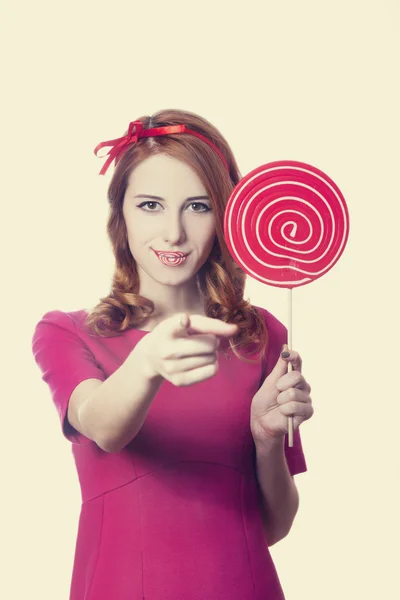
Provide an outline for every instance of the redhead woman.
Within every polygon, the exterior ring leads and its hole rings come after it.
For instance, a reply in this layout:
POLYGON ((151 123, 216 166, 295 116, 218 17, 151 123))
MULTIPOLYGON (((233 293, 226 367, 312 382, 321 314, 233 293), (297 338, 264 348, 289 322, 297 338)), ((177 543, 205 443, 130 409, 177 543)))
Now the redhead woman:
POLYGON ((287 330, 267 309, 255 306, 243 298, 246 275, 232 260, 223 237, 223 215, 229 195, 241 177, 233 154, 220 132, 204 118, 186 111, 165 110, 133 121, 124 136, 101 144, 95 150, 109 149, 102 173, 115 162, 108 195, 110 209, 107 229, 116 261, 110 293, 90 310, 47 312, 36 325, 32 343, 33 353, 59 414, 63 435, 71 443, 82 494, 82 500, 69 600, 280 600, 285 597, 268 548, 289 534, 300 501, 293 476, 307 470, 298 426, 313 415, 310 387, 303 375, 300 354, 287 350, 287 330), (288 416, 293 415, 294 446, 287 446, 288 416))

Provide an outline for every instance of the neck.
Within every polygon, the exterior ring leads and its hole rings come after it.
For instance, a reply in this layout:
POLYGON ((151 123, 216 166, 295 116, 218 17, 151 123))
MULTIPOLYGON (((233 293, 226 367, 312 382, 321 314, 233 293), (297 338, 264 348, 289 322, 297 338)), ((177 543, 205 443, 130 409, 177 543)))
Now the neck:
POLYGON ((204 309, 204 298, 199 289, 195 278, 179 286, 167 285, 161 284, 151 279, 146 278, 144 282, 141 278, 139 292, 140 295, 152 301, 155 308, 152 314, 143 324, 147 328, 151 329, 161 322, 177 313, 184 312, 191 314, 205 314, 204 309))

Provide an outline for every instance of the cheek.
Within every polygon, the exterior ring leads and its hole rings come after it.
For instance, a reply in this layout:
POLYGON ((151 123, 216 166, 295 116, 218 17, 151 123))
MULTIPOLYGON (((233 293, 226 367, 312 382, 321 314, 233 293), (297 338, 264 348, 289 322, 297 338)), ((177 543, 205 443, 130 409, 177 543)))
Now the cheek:
POLYGON ((193 225, 193 232, 203 243, 207 243, 211 240, 213 241, 215 237, 216 233, 216 229, 215 218, 209 219, 205 218, 203 222, 199 224, 198 222, 193 225))
POLYGON ((204 249, 203 255, 207 257, 210 253, 213 247, 216 236, 216 234, 212 233, 203 239, 202 245, 204 249))
POLYGON ((143 245, 143 231, 138 230, 135 228, 127 228, 127 242, 132 255, 137 257, 140 253, 141 249, 143 245))
POLYGON ((132 220, 126 222, 126 227, 128 240, 133 244, 137 245, 143 242, 151 231, 152 228, 148 225, 144 219, 136 218, 134 222, 132 220))

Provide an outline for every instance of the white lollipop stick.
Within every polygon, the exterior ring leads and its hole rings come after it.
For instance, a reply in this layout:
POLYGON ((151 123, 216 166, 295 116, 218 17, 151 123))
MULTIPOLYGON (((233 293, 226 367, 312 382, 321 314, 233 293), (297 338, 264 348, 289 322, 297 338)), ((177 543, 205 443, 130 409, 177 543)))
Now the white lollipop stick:
MULTIPOLYGON (((288 291, 289 292, 288 297, 288 345, 290 351, 292 348, 292 288, 289 288, 288 291)), ((293 448, 293 416, 288 416, 288 446, 293 448)), ((291 372, 293 370, 291 361, 288 365, 288 372, 291 372)))

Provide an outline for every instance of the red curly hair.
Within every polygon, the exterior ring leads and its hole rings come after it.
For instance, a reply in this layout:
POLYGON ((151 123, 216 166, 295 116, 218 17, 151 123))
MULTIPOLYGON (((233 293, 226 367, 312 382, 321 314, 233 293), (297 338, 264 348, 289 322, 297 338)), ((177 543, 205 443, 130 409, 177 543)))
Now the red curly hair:
POLYGON ((140 162, 152 155, 163 153, 184 162, 193 169, 206 189, 210 199, 216 222, 216 238, 208 259, 197 273, 197 283, 204 296, 204 311, 207 316, 238 325, 239 333, 228 341, 237 358, 253 363, 240 354, 235 349, 243 348, 250 354, 257 352, 259 361, 265 354, 268 335, 263 315, 243 297, 246 274, 233 260, 225 243, 223 225, 225 208, 230 194, 241 177, 236 161, 228 144, 219 131, 206 119, 188 111, 170 109, 159 111, 152 116, 139 117, 145 129, 181 124, 207 137, 221 152, 227 161, 229 172, 216 152, 204 141, 190 134, 171 134, 158 137, 140 138, 137 143, 129 147, 118 161, 108 189, 108 200, 110 207, 107 228, 116 262, 109 296, 100 299, 100 303, 90 310, 85 325, 98 336, 113 337, 130 328, 137 328, 151 315, 155 308, 154 303, 139 294, 139 279, 135 261, 129 249, 126 226, 122 211, 124 197, 130 174, 140 162))

